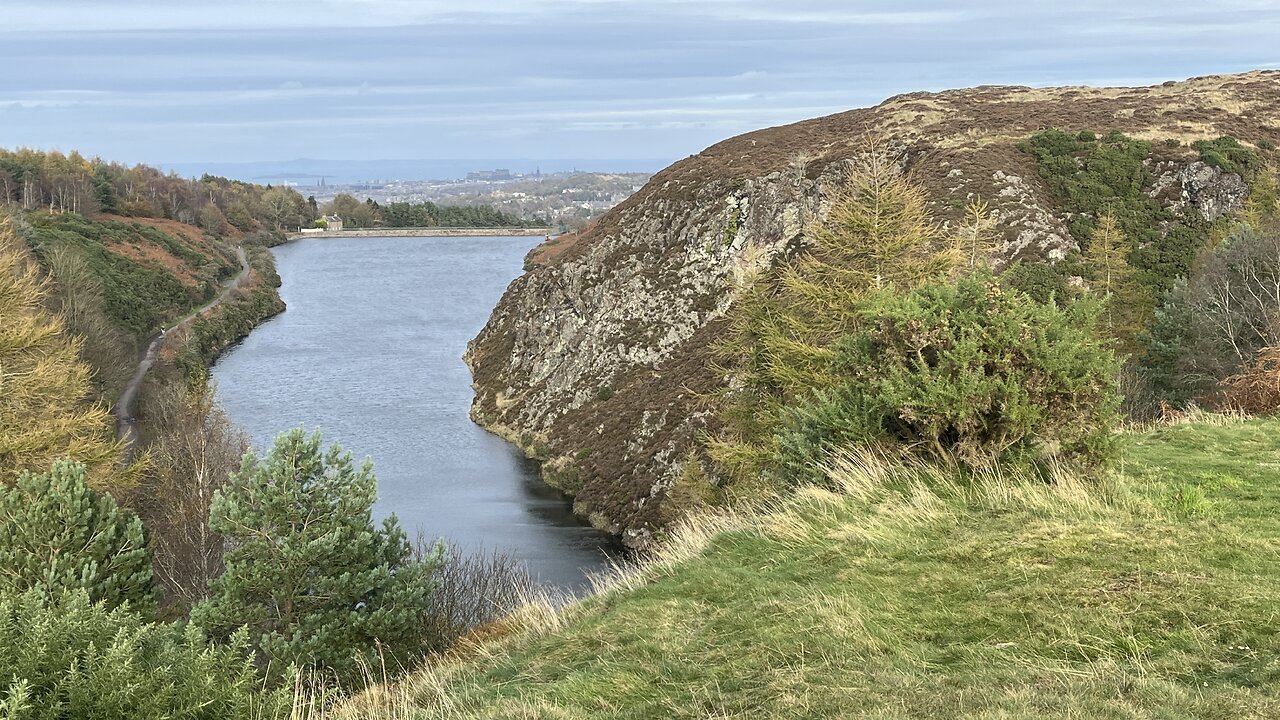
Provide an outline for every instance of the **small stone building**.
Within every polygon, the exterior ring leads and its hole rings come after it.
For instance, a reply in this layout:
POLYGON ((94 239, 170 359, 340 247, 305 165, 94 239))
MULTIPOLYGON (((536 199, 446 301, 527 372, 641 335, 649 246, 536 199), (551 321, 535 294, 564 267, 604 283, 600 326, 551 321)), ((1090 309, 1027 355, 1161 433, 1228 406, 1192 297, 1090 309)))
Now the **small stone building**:
POLYGON ((339 231, 343 229, 343 222, 341 218, 335 214, 327 216, 324 218, 327 224, 327 229, 331 231, 339 231))

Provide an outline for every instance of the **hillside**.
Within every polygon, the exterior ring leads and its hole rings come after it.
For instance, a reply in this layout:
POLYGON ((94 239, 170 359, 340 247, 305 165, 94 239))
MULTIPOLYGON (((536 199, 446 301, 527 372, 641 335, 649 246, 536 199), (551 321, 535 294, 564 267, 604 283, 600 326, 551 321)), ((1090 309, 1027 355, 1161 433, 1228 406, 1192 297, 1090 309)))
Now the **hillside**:
MULTIPOLYGON (((15 220, 14 230, 32 251, 51 287, 46 302, 66 319, 68 330, 83 341, 83 356, 93 370, 100 400, 112 405, 134 372, 141 351, 161 329, 211 300, 240 269, 237 246, 271 244, 284 236, 279 230, 311 220, 316 210, 291 189, 264 187, 207 176, 199 180, 184 179, 144 166, 127 167, 80 155, 23 150, 0 150, 0 203, 15 220)), ((265 316, 280 310, 269 254, 251 253, 255 271, 246 287, 220 315, 235 314, 261 287, 272 300, 253 299, 253 322, 235 321, 241 335, 265 316)), ((199 351, 210 360, 208 347, 199 351)))
POLYGON ((1063 476, 1055 486, 1007 475, 961 481, 945 472, 891 468, 849 455, 833 475, 837 492, 808 488, 764 515, 701 520, 682 530, 657 563, 556 616, 529 609, 504 626, 486 628, 450 662, 374 692, 334 713, 338 718, 857 717, 1137 717, 1262 718, 1280 715, 1280 562, 1274 550, 1280 541, 1280 457, 1274 441, 1280 421, 1202 417, 1129 435, 1122 473, 1097 483, 1063 476))
POLYGON ((884 138, 899 151, 910 174, 928 190, 936 218, 953 226, 973 198, 988 200, 1001 241, 996 264, 1055 262, 1055 270, 1039 291, 1070 287, 1081 238, 1089 232, 1099 204, 1093 186, 1053 172, 1098 172, 1108 188, 1125 183, 1127 195, 1101 198, 1125 208, 1151 297, 1158 297, 1189 270, 1197 252, 1251 199, 1250 172, 1222 158, 1221 147, 1267 161, 1280 141, 1280 72, 1264 71, 1232 76, 1214 76, 1144 88, 1055 88, 989 87, 898 96, 878 106, 735 137, 662 171, 639 192, 583 231, 548 242, 529 254, 530 271, 514 282, 467 354, 477 386, 472 417, 544 461, 543 478, 575 497, 575 510, 632 547, 644 547, 680 510, 670 501, 671 487, 681 477, 714 475, 702 456, 700 437, 716 430, 715 414, 704 398, 730 381, 711 352, 742 279, 803 248, 806 228, 823 219, 853 157, 869 135, 884 138))

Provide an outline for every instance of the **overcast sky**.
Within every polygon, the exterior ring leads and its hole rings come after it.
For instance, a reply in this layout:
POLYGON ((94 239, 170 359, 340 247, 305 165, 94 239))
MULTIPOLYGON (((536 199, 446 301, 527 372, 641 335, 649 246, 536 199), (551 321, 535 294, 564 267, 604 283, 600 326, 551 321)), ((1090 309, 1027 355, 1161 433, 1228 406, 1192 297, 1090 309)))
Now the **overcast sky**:
POLYGON ((238 161, 299 158, 680 158, 740 132, 877 103, 895 93, 989 84, 1145 84, 1203 74, 1280 67, 1280 1, 1080 0, 1076 2, 783 0, 235 0, 194 3, 175 0, 0 0, 0 145, 80 150, 123 162, 238 161))

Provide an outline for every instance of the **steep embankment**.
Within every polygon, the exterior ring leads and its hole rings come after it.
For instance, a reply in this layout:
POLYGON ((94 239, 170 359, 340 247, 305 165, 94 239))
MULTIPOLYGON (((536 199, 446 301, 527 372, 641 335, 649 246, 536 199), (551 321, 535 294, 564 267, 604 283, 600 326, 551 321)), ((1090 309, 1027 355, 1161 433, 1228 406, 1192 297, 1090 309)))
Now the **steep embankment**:
POLYGON ((849 464, 832 474, 838 491, 807 489, 764 516, 700 523, 705 530, 679 533, 669 561, 557 615, 530 611, 475 634, 480 646, 340 708, 333 718, 957 718, 1271 718, 1280 715, 1280 585, 1277 420, 1236 421, 1209 416, 1132 435, 1123 474, 1097 483, 1067 477, 1052 484, 1008 474, 959 480, 942 472, 915 472, 849 464))
POLYGON ((251 268, 243 248, 238 247, 236 253, 241 266, 240 272, 224 284, 222 291, 210 302, 186 315, 171 326, 150 339, 141 355, 137 368, 117 400, 114 411, 117 423, 117 439, 126 442, 131 452, 138 439, 135 405, 138 392, 148 372, 154 364, 171 331, 184 329, 204 313, 214 309, 226 301, 242 286, 249 277, 251 268))
POLYGON ((135 438, 136 397, 151 364, 159 354, 158 331, 169 328, 164 341, 167 361, 180 349, 202 365, 259 321, 283 309, 275 290, 279 284, 268 252, 256 247, 242 248, 243 234, 233 229, 219 235, 175 220, 35 211, 22 214, 18 230, 39 261, 51 282, 50 305, 66 318, 69 330, 83 340, 82 355, 93 369, 101 400, 114 406, 120 437, 135 438))
POLYGON ((715 369, 712 349, 740 279, 802 246, 805 226, 824 217, 832 193, 842 185, 847 159, 855 155, 869 133, 885 138, 901 150, 911 173, 929 189, 938 218, 953 222, 974 195, 987 199, 1004 238, 1001 260, 1057 260, 1076 248, 1064 203, 1040 176, 1036 157, 1024 144, 1045 127, 1103 134, 1114 131, 1151 142, 1142 161, 1143 191, 1176 217, 1212 220, 1241 207, 1249 194, 1242 178, 1206 162, 1188 143, 1231 135, 1251 147, 1274 147, 1280 140, 1280 71, 1201 78, 1149 88, 1053 88, 990 87, 899 96, 879 106, 744 135, 721 143, 658 174, 641 191, 581 233, 551 241, 530 254, 531 271, 514 282, 467 354, 475 379, 474 419, 544 460, 544 478, 575 496, 576 510, 632 546, 643 546, 674 513, 668 498, 675 479, 706 476, 689 468, 702 461, 698 438, 715 423, 704 396, 729 380, 715 369))

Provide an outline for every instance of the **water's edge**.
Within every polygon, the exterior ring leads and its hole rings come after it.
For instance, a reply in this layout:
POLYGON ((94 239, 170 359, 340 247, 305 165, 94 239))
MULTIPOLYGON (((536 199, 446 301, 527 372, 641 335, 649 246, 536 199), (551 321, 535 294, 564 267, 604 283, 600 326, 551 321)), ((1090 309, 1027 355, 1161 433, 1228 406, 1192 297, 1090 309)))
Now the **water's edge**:
POLYGON ((246 428, 256 448, 266 448, 277 433, 301 425, 320 428, 328 440, 339 440, 355 457, 372 456, 380 483, 379 515, 395 512, 411 537, 420 531, 429 537, 442 536, 466 549, 502 550, 514 556, 546 583, 572 589, 586 587, 585 573, 606 569, 613 540, 573 515, 569 498, 541 482, 537 466, 517 449, 470 421, 471 373, 461 360, 468 341, 478 332, 509 282, 521 273, 524 256, 537 238, 490 237, 440 238, 430 242, 386 235, 360 238, 303 239, 273 248, 288 311, 264 323, 220 357, 211 370, 231 419, 246 428))

